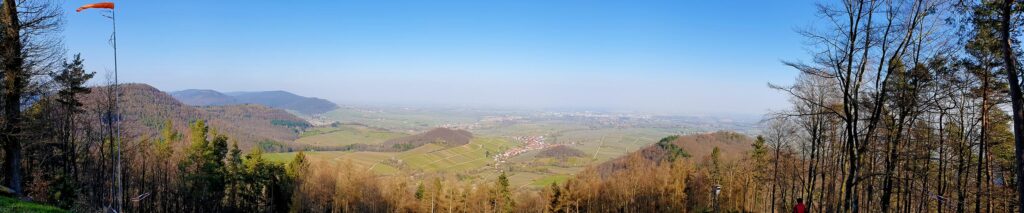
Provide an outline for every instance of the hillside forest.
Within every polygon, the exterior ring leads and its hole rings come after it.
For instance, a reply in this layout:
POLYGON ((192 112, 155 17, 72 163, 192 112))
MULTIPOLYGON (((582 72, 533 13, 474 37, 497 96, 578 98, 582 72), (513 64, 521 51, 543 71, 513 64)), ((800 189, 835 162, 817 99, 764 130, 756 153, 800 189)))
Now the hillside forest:
MULTIPOLYGON (((1024 29, 1024 2, 1009 0, 979 1, 929 0, 844 0, 819 2, 816 13, 822 24, 796 31, 805 38, 807 57, 803 60, 783 60, 799 74, 792 85, 769 84, 769 88, 788 95, 792 107, 765 115, 759 135, 719 132, 664 137, 649 146, 587 168, 564 180, 539 188, 511 187, 506 171, 496 167, 500 175, 485 182, 463 182, 458 175, 441 173, 382 175, 351 163, 326 163, 306 156, 307 147, 286 144, 311 124, 287 112, 255 104, 187 106, 145 84, 86 85, 103 77, 84 69, 84 59, 61 46, 64 7, 47 0, 1 0, 0 9, 0 98, 1 194, 21 202, 52 206, 55 212, 461 212, 791 212, 798 199, 812 212, 1024 212, 1024 97, 1021 80, 1019 35, 1024 29), (268 152, 298 151, 294 158, 282 162, 265 159, 268 152), (706 147, 696 151, 691 144, 742 144, 743 148, 706 147)), ((366 148, 388 151, 408 149, 431 141, 411 136, 398 143, 366 148)), ((542 155, 568 158, 587 155, 571 148, 556 147, 542 151, 542 155)), ((0 212, 34 211, 14 204, 0 207, 0 212)), ((471 138, 471 132, 447 129, 460 138, 471 138)))

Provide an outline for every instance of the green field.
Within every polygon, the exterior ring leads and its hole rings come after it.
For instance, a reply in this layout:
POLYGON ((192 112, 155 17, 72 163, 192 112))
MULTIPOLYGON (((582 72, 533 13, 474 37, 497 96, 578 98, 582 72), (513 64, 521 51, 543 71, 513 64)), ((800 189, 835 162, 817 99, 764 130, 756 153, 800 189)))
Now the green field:
POLYGON ((0 196, 0 212, 20 212, 29 213, 62 213, 67 211, 62 209, 51 206, 34 203, 30 202, 20 201, 12 198, 0 196))
POLYGON ((469 123, 476 122, 484 114, 473 112, 467 112, 459 110, 428 110, 412 108, 380 108, 370 109, 348 108, 343 107, 322 115, 327 118, 345 123, 359 123, 391 130, 395 132, 408 133, 413 133, 427 130, 431 128, 445 124, 454 123, 469 123))
POLYGON ((553 183, 562 184, 566 183, 564 182, 571 176, 567 175, 560 174, 558 175, 551 175, 538 179, 532 183, 532 186, 537 187, 544 187, 549 186, 553 183))
POLYGON ((561 133, 554 142, 562 144, 568 144, 572 147, 587 153, 589 157, 595 161, 603 161, 610 160, 654 143, 661 138, 673 134, 670 130, 649 128, 624 128, 620 129, 594 129, 571 131, 561 133))
POLYGON ((342 146, 359 143, 364 144, 378 144, 391 139, 407 136, 407 134, 393 132, 381 129, 373 128, 361 125, 347 124, 343 125, 320 127, 303 133, 301 138, 295 141, 297 143, 318 146, 342 146))
POLYGON ((413 168, 427 171, 458 172, 481 168, 493 163, 493 159, 488 155, 494 155, 514 146, 513 142, 506 139, 496 138, 476 138, 469 144, 456 147, 425 152, 415 152, 399 154, 397 158, 406 164, 413 168))

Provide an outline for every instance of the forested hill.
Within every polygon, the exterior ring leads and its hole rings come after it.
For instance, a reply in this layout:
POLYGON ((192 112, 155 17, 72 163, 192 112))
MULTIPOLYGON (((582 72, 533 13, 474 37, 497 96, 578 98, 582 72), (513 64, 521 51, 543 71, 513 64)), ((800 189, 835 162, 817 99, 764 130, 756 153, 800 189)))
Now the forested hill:
POLYGON ((715 148, 720 149, 720 157, 724 160, 728 160, 732 161, 739 160, 745 157, 747 153, 753 149, 752 145, 754 141, 754 139, 743 134, 726 131, 718 131, 716 132, 681 136, 675 139, 672 143, 680 147, 693 158, 698 159, 704 158, 710 156, 715 148))
POLYGON ((605 175, 620 171, 628 168, 630 163, 636 163, 631 161, 642 160, 648 163, 659 164, 665 162, 683 158, 689 158, 698 161, 711 157, 715 148, 719 149, 718 158, 729 161, 736 161, 741 159, 752 149, 753 139, 745 135, 733 132, 720 131, 718 132, 680 136, 672 136, 661 139, 659 142, 624 156, 603 163, 594 167, 599 174, 605 175))
POLYGON ((312 115, 324 113, 339 108, 336 104, 327 100, 318 98, 301 96, 285 91, 238 92, 224 93, 212 90, 207 90, 190 89, 170 93, 172 96, 183 103, 194 106, 219 106, 239 104, 258 104, 280 109, 290 110, 308 115, 312 115))
MULTIPOLYGON (((298 138, 300 132, 311 124, 283 110, 270 108, 265 106, 253 104, 195 107, 181 103, 170 95, 146 84, 125 84, 120 87, 123 94, 120 98, 120 111, 123 116, 122 131, 126 138, 146 138, 151 136, 155 138, 168 119, 181 132, 186 132, 188 124, 198 119, 206 120, 208 125, 215 128, 218 133, 224 134, 237 141, 245 151, 259 144, 269 151, 285 151, 289 148, 298 148, 289 146, 290 142, 298 138)), ((82 120, 98 128, 101 124, 103 116, 105 106, 109 106, 108 92, 111 87, 94 87, 91 93, 82 97, 86 112, 82 114, 82 120)))

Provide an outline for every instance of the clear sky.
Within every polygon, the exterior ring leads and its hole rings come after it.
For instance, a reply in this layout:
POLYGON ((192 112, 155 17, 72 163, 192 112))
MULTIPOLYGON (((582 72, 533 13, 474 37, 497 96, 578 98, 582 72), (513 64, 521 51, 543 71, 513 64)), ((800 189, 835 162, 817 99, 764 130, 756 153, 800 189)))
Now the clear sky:
MULTIPOLYGON (((462 106, 590 108, 690 114, 758 114, 787 107, 787 97, 766 87, 767 82, 789 84, 797 72, 782 65, 779 60, 798 60, 807 57, 803 39, 794 31, 816 22, 814 1, 646 1, 478 0, 456 1, 432 0, 344 1, 146 1, 117 1, 120 77, 123 82, 147 83, 167 92, 191 88, 225 91, 287 90, 302 95, 325 98, 341 104, 451 105, 462 106)), ((82 53, 88 68, 102 74, 113 70, 112 54, 107 42, 111 27, 98 11, 75 13, 73 8, 92 1, 66 0, 65 44, 69 54, 82 53)))

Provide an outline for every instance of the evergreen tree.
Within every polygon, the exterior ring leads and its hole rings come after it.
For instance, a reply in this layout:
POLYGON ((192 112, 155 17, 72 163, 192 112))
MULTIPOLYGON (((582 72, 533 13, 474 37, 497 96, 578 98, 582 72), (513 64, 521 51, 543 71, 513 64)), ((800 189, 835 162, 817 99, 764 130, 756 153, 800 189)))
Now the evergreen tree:
POLYGON ((287 170, 287 175, 293 178, 300 179, 300 177, 308 168, 309 164, 306 160, 305 156, 304 151, 299 151, 293 159, 288 165, 287 170))
POLYGON ((553 182, 550 186, 548 190, 548 194, 547 196, 548 200, 548 204, 545 211, 550 212, 562 212, 560 200, 562 195, 561 190, 558 185, 557 182, 553 182))
POLYGON ((499 176, 496 184, 495 191, 495 197, 494 206, 496 211, 505 212, 511 212, 515 206, 515 203, 512 197, 511 192, 509 188, 509 181, 504 171, 499 176))
POLYGON ((422 183, 418 183, 417 186, 416 190, 414 195, 417 200, 422 201, 423 197, 424 199, 425 189, 422 183))
POLYGON ((230 153, 227 160, 227 175, 226 182, 227 180, 225 195, 225 206, 229 209, 238 209, 239 193, 242 189, 246 174, 242 163, 241 152, 238 147, 237 142, 232 141, 230 153))
POLYGON ((192 201, 191 206, 199 211, 218 211, 223 197, 225 184, 225 169, 223 160, 227 152, 227 137, 218 135, 214 137, 213 141, 207 140, 209 129, 201 119, 193 123, 191 127, 191 145, 187 151, 186 156, 179 165, 180 170, 184 176, 183 179, 186 191, 190 196, 192 201))
POLYGON ((84 61, 80 56, 80 54, 76 54, 70 62, 65 61, 60 71, 52 76, 54 83, 58 90, 56 100, 61 110, 59 117, 60 120, 58 124, 57 135, 60 146, 58 151, 60 158, 61 169, 57 179, 58 186, 54 193, 53 199, 58 200, 58 206, 67 208, 71 206, 74 196, 78 194, 77 145, 75 140, 77 127, 75 120, 76 115, 82 111, 82 105, 77 96, 81 94, 86 94, 90 92, 89 88, 85 87, 85 83, 94 76, 95 72, 87 72, 84 68, 84 61))

